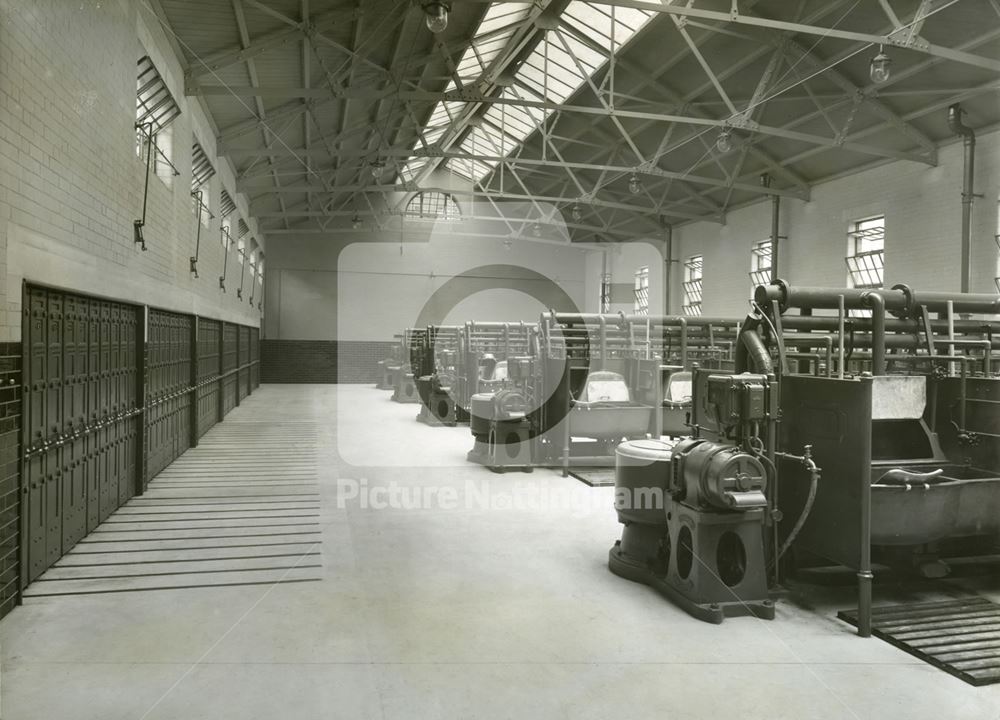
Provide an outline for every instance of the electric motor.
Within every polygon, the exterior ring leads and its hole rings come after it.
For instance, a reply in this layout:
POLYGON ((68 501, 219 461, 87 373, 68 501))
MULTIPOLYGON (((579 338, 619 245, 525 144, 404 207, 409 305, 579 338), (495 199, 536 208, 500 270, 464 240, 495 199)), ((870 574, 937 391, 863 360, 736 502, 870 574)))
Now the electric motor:
POLYGON ((766 473, 760 461, 755 457, 732 445, 725 445, 701 439, 688 439, 677 444, 672 451, 670 489, 675 499, 693 507, 711 507, 729 510, 741 510, 766 506, 767 502, 764 493, 766 486, 766 473))
POLYGON ((493 418, 499 421, 518 420, 523 419, 527 412, 527 402, 523 394, 517 390, 509 389, 505 389, 499 391, 493 395, 493 418))

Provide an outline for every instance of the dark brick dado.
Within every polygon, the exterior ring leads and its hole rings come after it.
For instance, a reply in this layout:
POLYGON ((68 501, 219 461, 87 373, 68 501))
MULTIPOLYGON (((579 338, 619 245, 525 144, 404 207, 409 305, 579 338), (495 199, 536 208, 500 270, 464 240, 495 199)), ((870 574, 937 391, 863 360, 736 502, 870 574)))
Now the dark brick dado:
POLYGON ((261 339, 261 383, 374 383, 378 378, 378 362, 388 356, 395 343, 390 341, 335 341, 273 340, 261 339))
POLYGON ((5 615, 17 604, 19 588, 19 552, 20 480, 19 465, 21 434, 22 343, 0 343, 0 618, 5 615))

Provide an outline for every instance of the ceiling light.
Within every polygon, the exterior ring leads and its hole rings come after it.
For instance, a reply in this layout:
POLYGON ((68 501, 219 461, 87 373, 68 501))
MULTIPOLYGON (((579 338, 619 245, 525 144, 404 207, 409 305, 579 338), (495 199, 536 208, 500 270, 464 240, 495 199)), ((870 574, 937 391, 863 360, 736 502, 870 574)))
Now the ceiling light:
POLYGON ((425 21, 428 29, 433 33, 437 34, 443 32, 448 26, 450 7, 450 3, 438 0, 428 0, 422 3, 422 8, 425 14, 425 21))
POLYGON ((352 218, 352 225, 353 229, 359 229, 361 225, 361 219, 356 213, 352 218))
POLYGON ((541 232, 541 225, 537 222, 535 222, 532 227, 532 231, 533 235, 537 237, 540 236, 541 232))
POLYGON ((870 60, 870 77, 872 81, 877 84, 885 83, 890 77, 892 60, 883 50, 882 46, 880 45, 878 54, 870 60))
POLYGON ((732 148, 732 143, 730 134, 730 130, 726 129, 721 132, 716 141, 717 150, 721 153, 728 153, 732 148))
POLYGON ((628 187, 630 192, 634 195, 638 195, 642 190, 642 186, 640 182, 636 173, 633 173, 629 181, 628 187))
POLYGON ((582 218, 582 210, 579 204, 574 204, 572 208, 572 216, 575 222, 579 222, 582 218))
POLYGON ((384 163, 380 160, 377 159, 370 162, 370 169, 372 176, 376 179, 380 178, 382 172, 384 168, 384 163))

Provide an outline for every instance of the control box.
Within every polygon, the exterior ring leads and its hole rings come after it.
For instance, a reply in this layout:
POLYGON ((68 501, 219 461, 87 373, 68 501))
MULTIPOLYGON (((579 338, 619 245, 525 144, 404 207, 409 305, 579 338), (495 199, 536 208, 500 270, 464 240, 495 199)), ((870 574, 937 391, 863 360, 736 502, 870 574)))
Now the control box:
POLYGON ((768 381, 766 376, 757 374, 742 374, 740 375, 710 375, 707 382, 707 404, 716 419, 726 425, 730 425, 743 422, 764 420, 768 416, 767 403, 767 389, 768 381))

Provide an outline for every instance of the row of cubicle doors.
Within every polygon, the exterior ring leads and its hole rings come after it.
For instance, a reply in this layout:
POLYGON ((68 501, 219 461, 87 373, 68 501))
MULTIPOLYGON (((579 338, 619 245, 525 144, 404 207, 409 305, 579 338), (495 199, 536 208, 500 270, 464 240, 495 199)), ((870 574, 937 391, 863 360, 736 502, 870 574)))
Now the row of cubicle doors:
POLYGON ((22 379, 22 446, 20 514, 20 587, 29 584, 121 505, 144 490, 148 482, 209 430, 259 385, 259 332, 258 328, 28 285, 25 289, 22 379))

